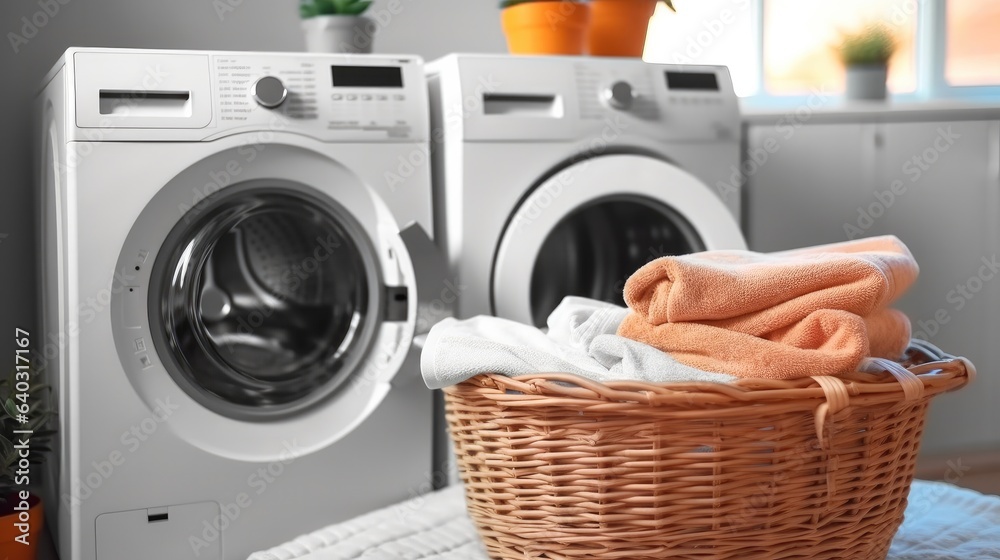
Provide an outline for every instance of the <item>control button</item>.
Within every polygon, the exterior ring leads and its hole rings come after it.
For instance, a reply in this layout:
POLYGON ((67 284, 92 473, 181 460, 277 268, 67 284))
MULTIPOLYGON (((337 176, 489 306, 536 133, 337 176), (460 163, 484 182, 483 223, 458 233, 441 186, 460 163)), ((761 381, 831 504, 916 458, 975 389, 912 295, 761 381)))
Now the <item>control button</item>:
POLYGON ((377 100, 382 101, 386 101, 388 98, 388 96, 383 94, 377 96, 377 100))
POLYGON ((405 100, 405 96, 401 94, 397 94, 393 96, 395 101, 401 101, 405 100))
POLYGON ((361 96, 361 99, 365 101, 369 101, 373 99, 371 95, 370 95, 365 94, 361 96))
POLYGON ((631 108, 635 98, 635 94, 632 86, 628 82, 622 81, 618 81, 603 90, 601 96, 605 103, 614 109, 623 110, 627 110, 631 108))
POLYGON ((140 353, 146 351, 146 347, 145 343, 144 338, 135 338, 134 342, 136 353, 140 353))
POLYGON ((146 303, 145 299, 142 295, 140 287, 136 286, 127 286, 122 293, 122 300, 120 321, 123 327, 131 329, 137 329, 142 328, 146 317, 146 303))
POLYGON ((357 95, 352 94, 348 94, 347 96, 346 94, 346 100, 351 101, 357 100, 357 95))
POLYGON ((335 101, 339 101, 343 99, 343 96, 340 94, 332 94, 331 97, 331 99, 335 101))
POLYGON ((281 80, 272 76, 266 76, 257 80, 251 87, 251 94, 255 101, 262 106, 268 108, 274 108, 279 106, 284 102, 287 97, 288 92, 281 80))

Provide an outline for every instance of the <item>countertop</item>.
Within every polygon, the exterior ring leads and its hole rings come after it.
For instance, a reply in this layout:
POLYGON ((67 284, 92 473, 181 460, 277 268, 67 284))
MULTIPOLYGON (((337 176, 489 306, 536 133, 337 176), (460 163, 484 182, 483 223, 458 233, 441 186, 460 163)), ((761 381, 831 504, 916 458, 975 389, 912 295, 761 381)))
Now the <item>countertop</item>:
POLYGON ((917 102, 871 101, 847 101, 840 97, 825 98, 815 95, 796 104, 782 105, 772 105, 741 101, 741 112, 744 123, 748 125, 773 125, 783 119, 798 122, 825 123, 933 122, 963 120, 1000 120, 1000 101, 991 102, 954 100, 917 102))

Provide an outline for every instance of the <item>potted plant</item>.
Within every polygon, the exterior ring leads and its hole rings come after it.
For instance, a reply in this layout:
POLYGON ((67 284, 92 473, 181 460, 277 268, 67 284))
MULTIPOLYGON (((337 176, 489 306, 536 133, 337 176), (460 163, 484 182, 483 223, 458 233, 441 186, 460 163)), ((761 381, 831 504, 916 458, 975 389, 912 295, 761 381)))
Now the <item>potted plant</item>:
POLYGON ((580 55, 585 53, 588 26, 590 21, 590 13, 588 3, 574 0, 503 0, 501 4, 503 29, 506 36, 509 51, 513 54, 569 55, 580 55))
POLYGON ((846 92, 847 99, 868 100, 881 100, 886 98, 886 83, 889 60, 896 50, 897 44, 893 33, 884 24, 871 24, 858 32, 844 35, 839 46, 839 54, 846 68, 847 87, 846 92))
POLYGON ((591 23, 588 40, 590 54, 597 56, 632 57, 642 57, 645 46, 648 25, 658 3, 662 2, 672 11, 677 12, 671 0, 591 0, 591 23))
POLYGON ((36 558, 39 539, 41 539, 44 523, 44 512, 40 497, 29 489, 34 486, 43 478, 39 466, 44 453, 51 451, 46 445, 55 432, 45 428, 53 414, 49 409, 47 386, 38 382, 34 373, 22 371, 0 379, 0 481, 0 556, 12 560, 28 560, 36 558))
POLYGON ((324 53, 372 53, 374 35, 377 27, 374 21, 361 15, 371 6, 371 0, 301 0, 300 13, 308 51, 324 53))

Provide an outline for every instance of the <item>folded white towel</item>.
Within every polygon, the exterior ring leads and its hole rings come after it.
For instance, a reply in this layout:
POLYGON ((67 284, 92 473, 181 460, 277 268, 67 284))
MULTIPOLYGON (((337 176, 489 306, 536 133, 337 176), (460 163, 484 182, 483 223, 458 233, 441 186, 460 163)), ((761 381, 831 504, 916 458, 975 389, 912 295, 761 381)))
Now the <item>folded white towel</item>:
POLYGON ((652 382, 705 382, 728 383, 737 379, 730 375, 701 371, 679 363, 665 353, 649 345, 614 335, 628 309, 585 298, 566 297, 549 317, 547 334, 534 327, 495 317, 481 316, 462 321, 447 318, 431 328, 421 357, 421 369, 426 385, 433 389, 450 386, 485 372, 514 376, 536 373, 565 372, 601 382, 624 380, 652 382))

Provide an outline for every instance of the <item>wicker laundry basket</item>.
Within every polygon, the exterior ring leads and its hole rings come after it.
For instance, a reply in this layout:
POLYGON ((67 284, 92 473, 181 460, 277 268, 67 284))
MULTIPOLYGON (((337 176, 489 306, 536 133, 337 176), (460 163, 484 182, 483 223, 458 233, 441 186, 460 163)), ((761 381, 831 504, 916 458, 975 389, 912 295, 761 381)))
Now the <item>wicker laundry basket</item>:
POLYGON ((599 384, 568 374, 543 374, 510 378, 487 373, 446 389, 447 417, 465 488, 469 511, 493 559, 605 559, 628 560, 675 558, 712 559, 884 559, 903 514, 929 402, 932 396, 964 386, 976 372, 969 361, 939 354, 932 346, 915 341, 903 365, 892 374, 855 373, 837 378, 817 377, 788 381, 743 380, 731 385, 704 383, 659 385, 630 382, 599 384))

